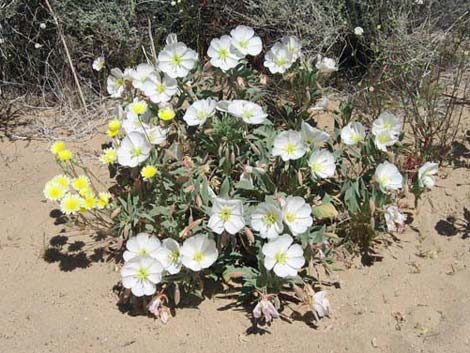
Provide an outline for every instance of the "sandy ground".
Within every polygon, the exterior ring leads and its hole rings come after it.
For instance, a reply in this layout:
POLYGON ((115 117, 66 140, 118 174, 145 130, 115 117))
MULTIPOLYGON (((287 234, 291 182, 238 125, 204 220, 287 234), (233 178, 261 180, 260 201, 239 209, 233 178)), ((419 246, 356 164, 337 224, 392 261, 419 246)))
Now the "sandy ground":
MULTIPOLYGON (((68 256, 57 252, 47 263, 42 256, 51 239, 59 246, 65 238, 57 236, 62 230, 49 215, 53 207, 42 200, 43 183, 58 172, 45 142, 11 142, 3 140, 0 146, 0 353, 87 352, 312 352, 413 352, 459 353, 470 352, 470 239, 463 237, 464 233, 447 221, 448 217, 462 218, 464 207, 470 206, 470 171, 464 168, 441 171, 436 187, 422 202, 411 229, 400 235, 400 241, 382 251, 384 260, 368 268, 359 264, 337 274, 342 288, 330 290, 330 298, 334 311, 331 318, 323 320, 316 330, 301 321, 290 323, 278 320, 262 335, 248 335, 247 330, 251 325, 244 311, 222 309, 230 302, 222 299, 205 300, 198 308, 179 309, 176 316, 166 326, 148 317, 133 317, 118 310, 112 288, 120 279, 113 263, 90 262, 82 255, 68 256)), ((96 140, 88 145, 99 145, 96 140)))

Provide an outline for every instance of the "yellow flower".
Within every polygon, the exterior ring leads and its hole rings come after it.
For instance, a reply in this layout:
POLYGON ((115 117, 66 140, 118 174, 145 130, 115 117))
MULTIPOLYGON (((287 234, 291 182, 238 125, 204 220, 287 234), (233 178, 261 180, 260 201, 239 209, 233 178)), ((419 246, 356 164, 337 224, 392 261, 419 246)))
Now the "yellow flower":
POLYGON ((151 165, 147 165, 143 167, 141 171, 141 174, 144 180, 149 180, 153 178, 157 173, 157 169, 155 166, 151 165))
POLYGON ((49 200, 56 201, 62 199, 66 193, 66 188, 52 179, 48 182, 47 182, 43 191, 45 197, 49 200))
POLYGON ((75 190, 79 191, 85 188, 89 188, 90 186, 90 182, 88 178, 88 177, 82 175, 72 180, 72 185, 75 190))
POLYGON ((130 111, 138 115, 144 114, 147 111, 148 107, 147 103, 144 101, 135 101, 129 105, 129 111, 130 111))
POLYGON ((68 161, 72 159, 73 155, 73 154, 70 150, 66 149, 65 150, 59 151, 57 154, 57 158, 61 161, 68 161))
POLYGON ((108 205, 111 198, 112 197, 110 193, 108 192, 100 192, 98 195, 98 199, 97 206, 99 209, 103 209, 104 208, 108 205))
POLYGON ((168 107, 166 108, 159 109, 158 114, 158 116, 161 120, 168 121, 172 120, 175 116, 175 113, 173 109, 168 107))
POLYGON ((82 207, 86 210, 90 210, 96 207, 96 206, 98 202, 97 197, 96 199, 95 195, 91 194, 91 195, 86 196, 83 198, 83 202, 82 207))
POLYGON ((52 179, 50 180, 52 181, 59 184, 65 188, 69 187, 69 186, 71 182, 69 177, 65 175, 61 174, 56 176, 52 179))
POLYGON ((112 138, 118 135, 121 127, 121 123, 119 120, 115 119, 113 120, 111 120, 108 124, 108 128, 107 132, 108 136, 112 138))
POLYGON ((61 200, 60 207, 61 211, 67 215, 79 212, 83 205, 83 199, 79 196, 75 194, 68 194, 61 200))
POLYGON ((120 129, 121 127, 121 122, 119 120, 115 119, 113 120, 111 120, 108 124, 108 129, 111 131, 115 131, 120 129))
POLYGON ((54 155, 58 155, 59 153, 60 152, 66 150, 66 146, 64 142, 62 141, 57 141, 53 143, 50 149, 51 151, 54 155))
POLYGON ((113 148, 108 148, 103 151, 104 152, 100 157, 100 161, 105 164, 110 164, 114 163, 117 159, 117 153, 115 149, 113 148))
POLYGON ((81 189, 79 191, 80 196, 84 197, 88 196, 93 195, 93 192, 91 188, 87 186, 88 187, 84 187, 81 189))

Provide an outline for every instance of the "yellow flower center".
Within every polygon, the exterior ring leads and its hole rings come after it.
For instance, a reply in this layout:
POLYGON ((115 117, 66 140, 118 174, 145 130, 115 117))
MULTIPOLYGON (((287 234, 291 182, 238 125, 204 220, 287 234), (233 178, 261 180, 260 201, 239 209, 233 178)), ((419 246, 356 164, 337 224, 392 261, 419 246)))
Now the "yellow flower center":
POLYGON ((178 54, 174 54, 171 59, 171 63, 175 66, 180 66, 182 62, 183 57, 182 56, 178 54))
POLYGON ((220 59, 223 59, 221 60, 227 59, 229 55, 229 51, 225 48, 220 48, 218 52, 220 59))
POLYGON ((295 213, 291 212, 286 212, 285 217, 286 221, 289 223, 291 223, 295 221, 296 220, 296 216, 295 213))
POLYGON ((203 111, 198 111, 196 115, 197 119, 202 121, 203 120, 206 118, 206 113, 203 111))
POLYGON ((352 137, 352 141, 355 143, 360 142, 362 139, 361 135, 358 133, 354 133, 352 137))
POLYGON ((136 277, 141 281, 147 280, 149 276, 149 273, 147 269, 145 268, 139 268, 139 270, 137 272, 136 277))
POLYGON ((142 155, 143 154, 142 147, 138 146, 139 147, 133 147, 130 152, 132 157, 135 158, 136 158, 142 155))
POLYGON ((165 92, 166 88, 166 85, 162 83, 158 84, 156 86, 156 91, 161 94, 165 92))
POLYGON ((283 57, 278 57, 275 61, 276 65, 282 67, 280 66, 284 66, 287 62, 287 60, 283 57))
POLYGON ((311 171, 315 173, 321 172, 322 170, 322 164, 317 162, 313 162, 312 164, 311 162, 310 168, 311 166, 311 171))
POLYGON ((249 120, 253 117, 253 113, 249 111, 245 111, 247 112, 244 112, 242 116, 243 116, 244 119, 249 120))
POLYGON ((171 263, 177 263, 179 259, 180 255, 179 251, 177 250, 173 250, 175 251, 170 252, 169 257, 171 263))
POLYGON ((285 148, 284 148, 286 153, 290 155, 291 154, 295 153, 295 152, 297 148, 295 144, 289 142, 289 143, 286 144, 285 148))
POLYGON ((148 251, 145 249, 141 249, 138 251, 138 255, 140 256, 144 256, 148 254, 148 251))
POLYGON ((248 41, 246 40, 243 40, 239 41, 239 46, 242 48, 247 48, 248 46, 248 41))
POLYGON ((200 251, 196 251, 193 256, 193 260, 196 262, 202 262, 205 257, 204 253, 203 252, 199 250, 200 251))
POLYGON ((220 211, 220 213, 219 214, 221 219, 225 222, 226 222, 230 219, 232 212, 231 208, 227 207, 223 207, 220 211))
POLYGON ((277 218, 275 214, 273 213, 268 213, 264 216, 264 220, 267 225, 271 226, 277 222, 277 218))
POLYGON ((285 264, 287 261, 287 256, 285 252, 281 252, 281 251, 276 253, 275 258, 276 262, 280 264, 285 264))

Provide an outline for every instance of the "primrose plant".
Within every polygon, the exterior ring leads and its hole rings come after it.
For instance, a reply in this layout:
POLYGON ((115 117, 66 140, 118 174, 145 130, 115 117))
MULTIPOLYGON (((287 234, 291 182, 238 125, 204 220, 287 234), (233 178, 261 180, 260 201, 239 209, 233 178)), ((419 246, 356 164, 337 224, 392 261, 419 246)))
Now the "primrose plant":
POLYGON ((239 26, 226 35, 211 40, 206 61, 171 34, 153 62, 143 63, 131 68, 111 70, 107 82, 108 93, 120 102, 115 115, 109 122, 107 134, 110 139, 99 159, 111 171, 112 181, 102 192, 95 184, 100 182, 60 140, 55 142, 51 149, 65 172, 46 183, 44 191, 46 198, 58 202, 62 211, 73 224, 90 226, 105 235, 116 258, 122 258, 121 281, 122 285, 121 298, 167 322, 170 317, 169 306, 176 306, 188 295, 205 296, 205 286, 212 282, 238 292, 238 304, 252 304, 254 319, 267 322, 280 316, 281 301, 293 296, 279 295, 294 290, 299 300, 304 301, 317 319, 331 313, 326 291, 319 287, 317 266, 330 270, 334 246, 344 241, 379 232, 398 232, 404 228, 406 217, 398 202, 408 189, 407 184, 412 180, 418 193, 433 186, 438 165, 428 162, 418 170, 402 170, 399 154, 403 147, 402 121, 386 110, 368 127, 353 117, 348 103, 341 105, 341 111, 329 113, 331 128, 327 131, 317 128, 314 111, 325 109, 328 103, 324 93, 329 76, 339 69, 336 60, 319 56, 315 65, 302 55, 300 40, 293 36, 282 38, 265 51, 263 64, 252 58, 263 53, 262 40, 251 27, 239 26))

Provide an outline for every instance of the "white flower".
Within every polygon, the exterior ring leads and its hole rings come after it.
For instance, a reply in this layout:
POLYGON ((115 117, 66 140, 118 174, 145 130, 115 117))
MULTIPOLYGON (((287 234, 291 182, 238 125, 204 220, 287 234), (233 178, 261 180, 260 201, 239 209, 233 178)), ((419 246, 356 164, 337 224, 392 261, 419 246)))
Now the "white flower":
POLYGON ((283 230, 282 213, 280 209, 274 205, 269 203, 264 203, 259 204, 253 212, 251 216, 251 224, 254 230, 259 232, 261 238, 265 238, 272 239, 278 237, 283 230))
POLYGON ((377 119, 373 123, 372 129, 372 133, 376 136, 385 131, 393 135, 399 135, 401 130, 401 121, 393 114, 389 112, 385 111, 386 112, 381 113, 377 119))
POLYGON ((326 74, 331 73, 335 71, 338 71, 338 66, 336 60, 331 58, 325 57, 320 56, 322 55, 318 55, 317 58, 316 68, 322 73, 326 74))
POLYGON ((163 266, 155 259, 149 256, 145 256, 141 257, 135 257, 125 263, 121 270, 121 277, 122 283, 125 288, 131 289, 132 294, 138 297, 151 295, 156 292, 156 284, 161 281, 162 277, 163 266))
POLYGON ((294 160, 301 158, 306 152, 306 147, 303 141, 302 137, 300 133, 292 130, 288 130, 280 133, 275 137, 273 145, 272 154, 274 156, 280 156, 283 161, 294 160))
POLYGON ((262 107, 255 103, 249 101, 243 100, 233 100, 228 107, 228 112, 232 115, 238 118, 241 118, 245 123, 250 124, 259 124, 263 123, 267 115, 263 110, 262 107))
POLYGON ((255 319, 260 319, 262 315, 263 316, 266 323, 272 322, 271 321, 275 318, 279 318, 279 314, 275 307, 274 306, 268 299, 264 298, 262 298, 257 304, 253 310, 253 315, 255 319))
POLYGON ((160 248, 160 240, 157 238, 146 233, 140 233, 133 237, 129 238, 126 244, 127 250, 124 252, 123 257, 126 262, 136 257, 143 256, 149 256, 153 253, 160 248))
POLYGON ((375 137, 374 142, 377 148, 382 151, 386 152, 388 146, 393 146, 399 140, 399 136, 391 131, 383 130, 378 133, 375 137))
POLYGON ((40 27, 39 25, 40 29, 46 29, 46 23, 40 23, 40 27))
POLYGON ((403 182, 403 178, 396 166, 386 161, 377 166, 374 176, 374 180, 379 184, 380 189, 384 192, 395 190, 402 188, 403 182))
POLYGON ((408 217, 400 212, 398 207, 393 205, 387 207, 384 214, 385 219, 388 231, 391 232, 402 231, 404 228, 404 223, 408 217))
POLYGON ((245 225, 243 214, 243 206, 242 201, 233 199, 232 200, 224 199, 218 197, 213 200, 213 204, 210 218, 208 224, 209 228, 218 234, 221 234, 224 230, 233 235, 240 231, 245 225))
POLYGON ((199 271, 209 267, 217 260, 218 254, 215 241, 209 238, 205 235, 200 235, 200 234, 191 237, 185 240, 180 250, 181 260, 183 265, 188 268, 194 271, 199 271))
POLYGON ((99 71, 98 72, 102 70, 105 64, 105 60, 104 56, 101 56, 97 58, 93 61, 92 67, 95 71, 99 71))
POLYGON ((166 139, 167 134, 169 129, 165 129, 159 126, 148 127, 144 125, 144 129, 143 130, 149 142, 153 145, 159 145, 163 143, 166 139))
POLYGON ((143 90, 144 82, 148 79, 151 74, 155 72, 155 67, 152 65, 145 63, 143 63, 138 65, 135 69, 130 70, 130 75, 132 80, 132 84, 136 89, 143 90))
POLYGON ((313 127, 307 123, 303 121, 301 123, 301 135, 305 143, 310 146, 321 147, 330 138, 329 134, 319 129, 313 127))
POLYGON ((125 88, 124 76, 122 71, 118 68, 113 68, 112 70, 111 68, 110 76, 108 76, 107 81, 107 90, 109 94, 110 94, 112 98, 117 98, 121 97, 124 92, 125 88))
POLYGON ((287 225, 294 236, 304 233, 313 224, 313 220, 311 216, 312 211, 310 205, 308 205, 302 197, 296 196, 288 196, 286 200, 282 200, 282 216, 284 221, 287 225))
POLYGON ((268 68, 271 73, 283 73, 287 71, 292 65, 293 61, 293 57, 286 46, 279 42, 278 42, 273 45, 273 47, 266 53, 265 57, 264 66, 268 68))
POLYGON ((260 37, 256 36, 254 31, 251 27, 240 25, 233 29, 230 33, 232 40, 232 45, 243 55, 248 55, 255 56, 259 54, 262 50, 262 42, 260 37))
POLYGON ((293 244, 293 238, 289 235, 285 234, 263 245, 262 252, 265 256, 264 261, 264 265, 267 270, 273 269, 275 274, 280 277, 296 276, 299 271, 305 263, 302 247, 298 244, 293 244))
POLYGON ((364 141, 366 134, 364 126, 361 123, 357 122, 351 122, 341 129, 341 139, 344 144, 349 145, 354 145, 360 142, 364 141))
POLYGON ((299 58, 301 54, 301 50, 302 46, 299 40, 296 36, 286 36, 282 38, 281 43, 285 46, 292 57, 292 63, 293 63, 299 58))
POLYGON ((438 164, 433 162, 425 162, 424 165, 419 168, 418 173, 418 182, 420 187, 426 187, 430 189, 431 188, 435 185, 434 175, 436 175, 438 171, 438 164))
POLYGON ((363 28, 358 26, 359 27, 355 27, 354 30, 354 34, 357 36, 362 36, 364 32, 364 29, 363 28))
POLYGON ((137 115, 133 114, 129 114, 127 115, 127 119, 123 120, 122 125, 123 128, 126 132, 126 134, 137 131, 138 132, 144 133, 144 131, 147 127, 137 115))
POLYGON ((167 238, 162 241, 162 245, 157 251, 153 253, 152 257, 156 258, 163 266, 166 271, 171 274, 176 274, 180 272, 182 264, 180 252, 180 247, 178 242, 171 238, 167 238))
POLYGON ((184 43, 180 42, 170 44, 166 45, 163 50, 159 53, 158 57, 159 65, 158 65, 160 70, 166 73, 171 77, 175 78, 180 77, 186 77, 191 69, 192 70, 195 67, 198 57, 197 53, 193 50, 187 47, 184 43))
POLYGON ((184 121, 190 126, 203 125, 207 119, 215 114, 217 102, 213 99, 207 98, 209 99, 204 99, 195 101, 191 105, 186 111, 183 117, 184 121))
POLYGON ((216 38, 212 39, 207 53, 210 58, 210 63, 215 67, 217 67, 224 71, 231 69, 237 66, 239 61, 243 56, 232 44, 232 39, 229 35, 225 35, 220 38, 216 38))
POLYGON ((320 178, 324 179, 326 178, 333 177, 336 169, 334 155, 326 149, 321 149, 313 152, 310 157, 308 163, 311 170, 312 176, 315 178, 320 178))
POLYGON ((176 94, 178 90, 177 81, 166 74, 163 75, 163 79, 159 72, 156 72, 151 73, 143 84, 142 89, 145 95, 154 103, 165 103, 171 100, 171 97, 176 94))
POLYGON ((321 317, 327 316, 329 315, 331 311, 331 307, 329 301, 326 297, 327 293, 327 291, 320 291, 315 293, 314 293, 312 297, 311 298, 311 310, 315 312, 321 317))
POLYGON ((118 163, 123 166, 135 167, 146 160, 149 157, 152 146, 148 141, 144 134, 136 131, 133 131, 126 136, 122 141, 117 151, 118 159, 118 163))

